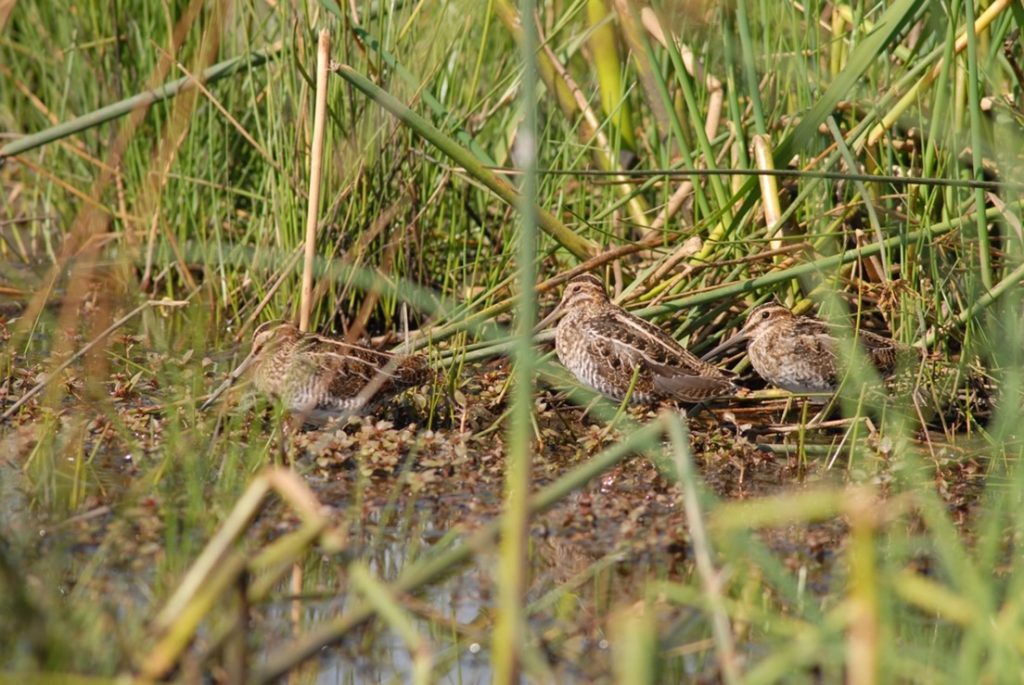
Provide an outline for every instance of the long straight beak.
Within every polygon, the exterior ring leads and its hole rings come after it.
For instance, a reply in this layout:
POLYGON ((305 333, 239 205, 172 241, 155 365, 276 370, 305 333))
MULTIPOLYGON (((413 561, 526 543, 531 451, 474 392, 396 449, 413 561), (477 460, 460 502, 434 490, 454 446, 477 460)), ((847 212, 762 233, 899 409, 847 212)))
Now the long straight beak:
POLYGON ((735 334, 705 354, 700 358, 704 361, 710 361, 725 351, 745 342, 749 339, 749 335, 741 331, 735 334))
POLYGON ((554 323, 562 317, 566 313, 561 303, 559 303, 554 309, 535 326, 534 333, 538 333, 552 327, 554 323))
POLYGON ((223 382, 207 399, 200 407, 199 411, 204 411, 214 404, 222 394, 230 388, 234 383, 248 368, 252 364, 256 351, 252 350, 248 355, 227 377, 223 382))

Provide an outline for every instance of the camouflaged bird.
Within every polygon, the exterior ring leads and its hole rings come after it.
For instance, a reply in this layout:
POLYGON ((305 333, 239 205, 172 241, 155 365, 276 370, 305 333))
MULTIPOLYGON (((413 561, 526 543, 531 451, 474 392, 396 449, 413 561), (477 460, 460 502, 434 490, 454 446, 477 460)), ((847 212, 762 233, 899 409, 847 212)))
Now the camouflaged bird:
MULTIPOLYGON (((797 393, 831 393, 836 391, 840 382, 839 340, 826 323, 813 318, 795 315, 787 308, 777 303, 765 303, 751 310, 741 330, 704 356, 706 360, 735 345, 746 341, 748 355, 753 368, 763 379, 776 386, 797 393)), ((857 336, 860 345, 868 359, 883 378, 891 378, 899 366, 919 365, 922 360, 920 351, 877 334, 860 330, 857 336)))
POLYGON ((601 393, 617 400, 623 400, 632 384, 631 402, 650 403, 665 400, 692 403, 731 393, 737 389, 720 368, 699 359, 656 326, 628 312, 611 302, 601 281, 593 275, 585 274, 571 279, 567 284, 559 308, 563 316, 556 329, 556 351, 561 363, 584 384, 601 393))
POLYGON ((403 356, 368 348, 325 336, 300 332, 296 326, 288 322, 273 321, 262 324, 254 332, 251 353, 202 407, 207 407, 236 379, 251 366, 254 385, 258 390, 281 400, 290 411, 310 423, 322 423, 330 419, 367 410, 407 388, 422 384, 430 377, 426 357, 421 353, 403 356))

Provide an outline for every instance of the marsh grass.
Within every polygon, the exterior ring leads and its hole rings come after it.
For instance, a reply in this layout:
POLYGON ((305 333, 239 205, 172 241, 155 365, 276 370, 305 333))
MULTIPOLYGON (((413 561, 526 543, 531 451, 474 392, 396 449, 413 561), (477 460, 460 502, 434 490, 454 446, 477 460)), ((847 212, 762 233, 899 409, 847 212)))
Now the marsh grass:
POLYGON ((168 633, 153 620, 271 463, 292 469, 310 483, 309 511, 327 504, 322 531, 290 539, 308 519, 270 498, 223 548, 225 590, 213 597, 164 667, 176 676, 259 681, 289 673, 315 681, 317 668, 351 681, 595 680, 640 683, 720 677, 724 682, 999 682, 1017 679, 1024 665, 1020 583, 1022 367, 1021 109, 1019 3, 736 3, 733 7, 664 2, 651 9, 633 0, 537 0, 535 20, 507 0, 376 3, 124 2, 61 4, 20 0, 0 24, 0 279, 4 411, 40 381, 55 376, 3 425, 0 470, 0 665, 13 678, 146 674, 168 633), (527 343, 536 311, 553 305, 566 270, 590 263, 624 303, 702 353, 739 326, 744 308, 771 297, 837 322, 840 329, 881 328, 963 375, 956 398, 928 417, 905 396, 878 401, 853 349, 848 382, 826 429, 806 425, 814 411, 797 402, 784 411, 761 390, 688 420, 599 403, 583 421, 574 405, 592 400, 527 343), (332 434, 284 436, 279 409, 241 389, 209 414, 195 408, 242 354, 258 321, 297 316, 312 126, 316 34, 325 27, 334 34, 311 328, 427 349, 442 375, 428 396, 410 398, 417 430, 360 419, 332 434), (204 71, 219 77, 134 109, 139 94, 204 71), (292 561, 301 564, 301 588, 277 578, 292 561), (780 172, 774 185, 749 174, 759 168, 780 172), (145 301, 157 303, 100 335, 145 301), (102 116, 122 102, 122 118, 102 116))

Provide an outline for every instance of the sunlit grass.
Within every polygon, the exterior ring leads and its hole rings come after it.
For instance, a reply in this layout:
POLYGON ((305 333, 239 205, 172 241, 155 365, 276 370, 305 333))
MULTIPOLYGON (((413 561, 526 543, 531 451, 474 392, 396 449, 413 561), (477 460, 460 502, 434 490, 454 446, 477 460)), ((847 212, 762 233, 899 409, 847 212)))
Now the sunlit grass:
POLYGON ((301 562, 301 580, 278 579, 265 550, 299 530, 300 515, 274 499, 223 550, 225 583, 164 667, 255 681, 297 668, 315 653, 326 672, 369 680, 666 682, 700 674, 729 682, 1007 682, 1023 668, 1021 531, 1022 255, 1019 41, 1002 48, 1023 16, 1012 2, 884 5, 539 1, 536 26, 509 0, 376 3, 17 3, 0 30, 0 310, 4 343, 2 411, 53 370, 57 376, 1 429, 0 452, 0 670, 105 677, 154 672, 168 628, 152 624, 183 578, 270 463, 292 469, 308 483, 338 539, 312 535, 272 561, 301 562), (619 411, 602 402, 582 421, 552 390, 569 384, 523 344, 535 311, 555 302, 560 287, 530 288, 588 260, 629 307, 702 352, 730 334, 745 308, 775 295, 790 306, 887 331, 965 375, 954 407, 940 407, 925 431, 905 396, 884 405, 857 390, 862 377, 852 356, 851 387, 824 432, 804 424, 817 410, 742 398, 685 430, 677 419, 619 411), (312 328, 415 345, 442 363, 440 384, 426 398, 407 398, 417 424, 407 435, 374 419, 332 435, 286 437, 279 408, 240 389, 208 414, 195 408, 246 349, 249 333, 263 319, 297 316, 318 30, 334 32, 312 328), (58 126, 224 62, 242 66, 202 86, 113 118, 86 119, 72 136, 58 126), (753 177, 700 174, 695 169, 754 169, 759 140, 777 168, 809 174, 777 178, 777 191, 753 177), (182 306, 152 306, 86 349, 107 326, 148 300, 188 301, 182 306), (537 177, 523 174, 522 137, 536 129, 537 177), (791 433, 762 435, 747 422, 781 417, 791 433), (602 254, 648 239, 645 249, 604 259, 602 254), (987 28, 958 43, 958 31, 977 19, 987 28), (772 226, 765 209, 776 192, 782 214, 772 226), (921 177, 950 183, 886 182, 879 177, 921 177), (524 71, 523 49, 536 56, 537 72, 524 71), (787 478, 759 483, 771 464, 787 478), (632 496, 607 494, 637 478, 632 496))

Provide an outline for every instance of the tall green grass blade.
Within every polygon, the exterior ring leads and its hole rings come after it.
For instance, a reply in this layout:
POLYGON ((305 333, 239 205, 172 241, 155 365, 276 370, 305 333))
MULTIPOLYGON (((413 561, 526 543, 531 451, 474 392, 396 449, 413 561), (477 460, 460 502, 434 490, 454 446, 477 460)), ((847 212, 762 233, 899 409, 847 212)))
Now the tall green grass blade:
MULTIPOLYGON (((497 581, 497 618, 492 649, 493 682, 500 685, 515 685, 520 679, 526 634, 526 624, 523 609, 527 587, 528 533, 529 522, 528 501, 531 481, 534 397, 534 381, 536 358, 533 342, 537 305, 535 296, 538 216, 535 210, 538 187, 537 162, 540 147, 536 92, 539 83, 535 55, 538 38, 533 22, 528 20, 523 26, 521 48, 523 67, 521 106, 523 110, 522 122, 516 136, 516 156, 523 171, 519 211, 520 217, 516 268, 518 292, 515 345, 513 351, 514 372, 510 413, 507 424, 507 451, 497 581)), ((520 16, 534 17, 534 0, 521 0, 520 16)))
MULTIPOLYGON (((491 190, 500 198, 515 209, 521 205, 520 195, 512 186, 489 170, 470 152, 453 141, 416 113, 347 65, 342 65, 336 72, 361 91, 405 123, 413 130, 465 169, 467 174, 491 190)), ((596 253, 597 247, 591 242, 575 233, 561 223, 549 212, 540 208, 536 208, 538 226, 544 230, 568 251, 580 259, 586 259, 596 253)))
MULTIPOLYGON (((716 165, 716 158, 704 128, 700 113, 704 110, 698 104, 696 92, 695 78, 687 69, 680 51, 673 36, 669 36, 667 51, 673 67, 673 73, 682 93, 690 123, 690 128, 697 141, 697 145, 704 158, 704 166, 713 169, 716 165)), ((729 196, 722 184, 721 178, 713 175, 707 179, 724 221, 728 223, 731 214, 728 200, 729 196)), ((699 73, 697 58, 694 55, 694 71, 699 73)))
POLYGON ((802 116, 799 124, 778 144, 774 157, 777 166, 784 167, 793 155, 805 149, 818 135, 818 128, 833 111, 839 102, 857 90, 857 84, 865 73, 908 25, 922 4, 922 0, 897 0, 888 7, 878 21, 873 32, 862 40, 851 53, 843 70, 816 101, 809 111, 802 116))
POLYGON ((709 540, 705 528, 696 479, 696 472, 690 450, 690 438, 685 426, 678 416, 670 416, 667 431, 672 444, 676 467, 682 488, 688 526, 698 569, 711 609, 711 624, 715 642, 717 655, 723 679, 729 685, 741 682, 742 675, 739 666, 731 625, 722 601, 719 574, 714 570, 709 540))
MULTIPOLYGON (((967 74, 968 78, 967 95, 971 144, 972 174, 975 179, 980 179, 983 174, 982 166, 983 146, 981 129, 983 116, 980 99, 978 40, 973 30, 967 30, 967 74)), ((976 216, 975 229, 966 235, 976 247, 978 256, 978 273, 980 277, 980 287, 990 291, 993 285, 993 278, 988 227, 983 214, 978 212, 976 216)), ((975 26, 974 7, 973 2, 968 1, 964 3, 966 26, 971 27, 975 26)), ((984 206, 985 200, 984 193, 977 188, 974 193, 975 206, 984 206)), ((970 295, 975 295, 978 288, 972 288, 970 295)))
MULTIPOLYGON (((659 67, 660 62, 651 41, 646 31, 638 31, 645 50, 647 61, 652 67, 650 74, 653 85, 660 98, 661 108, 666 114, 671 128, 670 132, 678 147, 685 166, 689 168, 694 168, 693 159, 682 124, 679 119, 673 100, 668 88, 668 80, 659 67)), ((704 218, 713 214, 704 191, 701 179, 697 174, 690 178, 693 187, 697 206, 704 218)), ((631 9, 635 10, 631 4, 631 9)))
MULTIPOLYGON (((418 81, 415 76, 390 53, 382 47, 377 39, 360 26, 355 26, 351 29, 367 46, 379 54, 384 63, 391 67, 399 77, 417 93, 419 97, 435 114, 440 119, 446 122, 451 120, 451 115, 437 98, 418 81)), ((455 131, 455 140, 467 148, 484 164, 491 166, 498 166, 491 156, 459 125, 455 131)))
MULTIPOLYGON (((754 49, 749 21, 747 15, 747 3, 740 2, 735 5, 734 23, 739 37, 743 84, 752 109, 754 132, 765 135, 768 133, 760 94, 759 81, 755 64, 754 49)), ((730 41, 730 37, 726 35, 726 41, 730 41)))
MULTIPOLYGON (((186 90, 195 87, 192 78, 186 77, 168 83, 158 88, 140 93, 69 121, 32 134, 26 135, 0 147, 0 165, 5 158, 20 154, 111 121, 127 114, 136 109, 171 98, 186 90)), ((232 58, 211 66, 201 73, 202 83, 211 83, 263 65, 281 54, 281 48, 273 48, 268 50, 255 52, 247 56, 232 58)))

